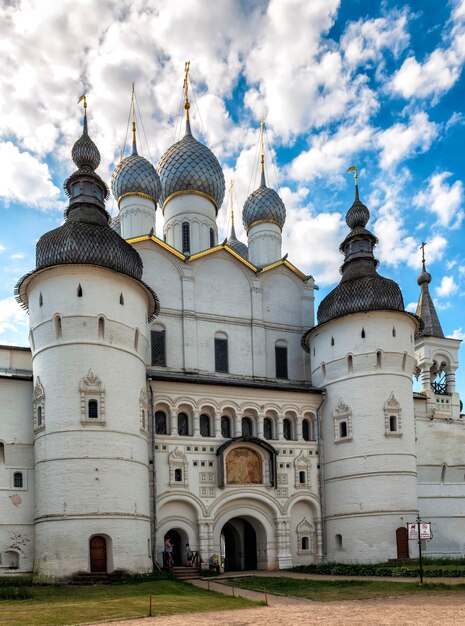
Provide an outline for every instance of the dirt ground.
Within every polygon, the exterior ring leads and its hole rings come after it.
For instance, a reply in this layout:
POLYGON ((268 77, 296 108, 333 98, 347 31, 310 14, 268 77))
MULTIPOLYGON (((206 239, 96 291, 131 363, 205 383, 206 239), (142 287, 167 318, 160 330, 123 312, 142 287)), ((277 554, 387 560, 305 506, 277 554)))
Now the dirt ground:
POLYGON ((372 626, 450 626, 465 626, 465 596, 449 595, 451 596, 415 596, 380 600, 352 601, 321 603, 304 600, 269 596, 269 606, 240 610, 187 614, 112 622, 110 626, 275 626, 311 626, 324 623, 328 626, 351 626, 355 625, 372 626))

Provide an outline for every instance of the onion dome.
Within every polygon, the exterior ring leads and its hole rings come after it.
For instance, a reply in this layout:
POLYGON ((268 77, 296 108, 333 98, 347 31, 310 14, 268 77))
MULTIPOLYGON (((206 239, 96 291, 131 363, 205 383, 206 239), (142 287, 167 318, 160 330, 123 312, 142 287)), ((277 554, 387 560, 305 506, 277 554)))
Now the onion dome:
POLYGON ((421 336, 430 336, 444 338, 443 331, 428 287, 432 279, 431 274, 426 271, 424 252, 424 243, 422 246, 423 251, 422 266, 422 271, 418 277, 417 282, 420 287, 421 291, 415 314, 423 320, 423 327, 418 334, 421 336))
POLYGON ((201 195, 209 199, 214 205, 217 211, 221 207, 225 192, 225 182, 222 169, 217 159, 208 147, 196 140, 191 133, 190 122, 186 119, 186 131, 184 137, 168 149, 161 158, 157 168, 161 183, 161 202, 164 207, 168 200, 173 196, 191 193, 201 195))
POLYGON ((276 223, 282 230, 286 217, 286 210, 283 202, 275 190, 267 187, 266 184, 264 171, 262 170, 260 186, 248 196, 243 208, 242 216, 244 228, 248 231, 254 223, 269 222, 276 223))
POLYGON ((232 223, 231 231, 229 237, 226 242, 226 246, 238 254, 238 255, 247 260, 248 258, 248 248, 246 244, 237 239, 234 226, 234 220, 232 223))
POLYGON ((160 198, 161 190, 161 186, 159 177, 154 167, 148 160, 143 157, 138 155, 135 134, 133 136, 133 146, 131 155, 121 160, 116 167, 113 173, 111 181, 111 187, 113 195, 118 203, 124 196, 135 195, 149 198, 156 204, 160 198))
POLYGON ((345 218, 351 230, 339 248, 346 257, 341 268, 342 277, 339 285, 328 294, 322 301, 319 307, 317 316, 319 324, 349 314, 363 311, 380 310, 389 310, 404 311, 403 297, 399 285, 394 281, 381 276, 376 271, 378 263, 373 254, 373 249, 377 242, 377 238, 365 228, 369 218, 369 212, 366 206, 361 203, 358 192, 358 184, 356 184, 355 199, 345 218))
POLYGON ((101 159, 99 151, 97 147, 88 134, 87 121, 87 117, 85 113, 84 119, 83 134, 75 143, 72 149, 72 158, 77 167, 80 168, 87 166, 94 170, 98 168, 101 159))

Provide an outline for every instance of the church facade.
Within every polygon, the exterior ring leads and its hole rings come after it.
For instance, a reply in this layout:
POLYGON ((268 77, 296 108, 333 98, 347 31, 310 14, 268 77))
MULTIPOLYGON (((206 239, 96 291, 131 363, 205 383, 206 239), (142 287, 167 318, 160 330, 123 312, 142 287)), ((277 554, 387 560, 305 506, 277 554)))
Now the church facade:
POLYGON ((101 157, 88 132, 86 115, 83 134, 71 151, 77 170, 64 182, 69 201, 64 224, 38 240, 36 268, 18 281, 15 295, 30 316, 30 348, 0 346, 0 575, 32 571, 41 580, 59 579, 77 572, 150 571, 161 562, 166 536, 174 543, 174 563, 183 564, 187 542, 206 564, 212 560, 228 570, 281 568, 320 561, 366 562, 409 557, 406 526, 419 515, 433 526, 433 538, 425 547, 427 555, 463 557, 465 548, 465 430, 455 386, 459 341, 444 337, 428 288, 431 278, 424 265, 419 278, 420 294, 416 315, 405 312, 400 286, 378 274, 373 251, 377 240, 367 228, 369 213, 357 194, 347 214, 348 235, 340 246, 344 257, 341 282, 322 302, 314 320, 314 282, 282 255, 281 237, 287 211, 277 193, 267 186, 263 159, 260 185, 247 199, 242 214, 249 245, 237 240, 233 221, 229 238, 219 244, 216 217, 225 195, 224 173, 212 152, 192 136, 187 96, 185 136, 164 153, 156 169, 137 152, 135 123, 132 154, 120 161, 111 180, 120 215, 111 224, 104 204, 109 190, 96 172, 101 157), (164 214, 164 239, 154 236, 157 209, 164 214), (421 392, 412 393, 412 374, 421 381, 421 392))

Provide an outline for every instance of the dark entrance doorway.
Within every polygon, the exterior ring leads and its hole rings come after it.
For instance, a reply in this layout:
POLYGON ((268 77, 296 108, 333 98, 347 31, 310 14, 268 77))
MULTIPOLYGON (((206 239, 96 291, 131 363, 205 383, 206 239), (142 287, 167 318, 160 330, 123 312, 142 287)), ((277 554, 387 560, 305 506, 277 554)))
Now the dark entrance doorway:
POLYGON ((224 543, 224 567, 225 571, 253 570, 257 568, 257 541, 256 532, 251 523, 242 518, 234 518, 225 524, 222 530, 222 539, 224 543))
POLYGON ((179 532, 171 528, 171 530, 165 534, 164 540, 169 537, 173 546, 172 559, 173 557, 173 566, 183 566, 183 557, 184 551, 182 538, 179 532))
POLYGON ((90 571, 93 573, 107 573, 107 543, 105 537, 101 536, 95 536, 90 539, 90 571))
POLYGON ((409 560, 409 550, 408 533, 406 527, 399 527, 396 531, 397 560, 409 560))

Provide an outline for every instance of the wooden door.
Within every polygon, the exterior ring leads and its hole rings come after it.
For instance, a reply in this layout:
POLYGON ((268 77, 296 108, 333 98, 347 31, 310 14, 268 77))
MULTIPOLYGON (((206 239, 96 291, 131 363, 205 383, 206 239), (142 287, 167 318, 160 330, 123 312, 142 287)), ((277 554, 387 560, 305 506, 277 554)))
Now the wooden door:
POLYGON ((409 560, 409 550, 408 533, 406 527, 401 527, 396 530, 397 557, 398 560, 409 560))
POLYGON ((90 541, 90 566, 91 572, 96 573, 106 573, 107 571, 106 539, 101 536, 93 536, 90 541))

